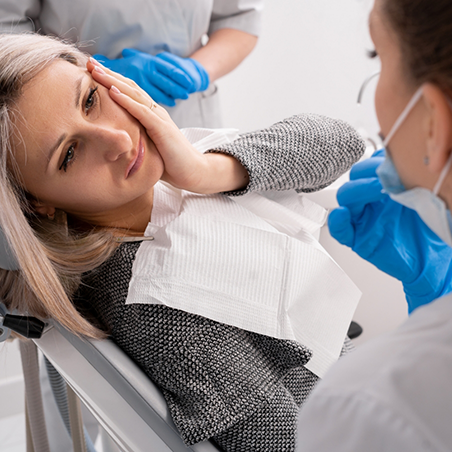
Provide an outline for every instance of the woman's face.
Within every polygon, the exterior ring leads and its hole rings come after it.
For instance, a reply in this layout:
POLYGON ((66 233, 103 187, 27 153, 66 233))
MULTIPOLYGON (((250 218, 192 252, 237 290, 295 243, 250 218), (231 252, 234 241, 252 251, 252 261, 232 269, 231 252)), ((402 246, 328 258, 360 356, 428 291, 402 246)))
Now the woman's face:
POLYGON ((63 60, 57 60, 26 85, 17 107, 15 122, 17 132, 13 140, 15 155, 25 189, 35 197, 39 204, 59 208, 92 224, 105 225, 118 225, 121 220, 147 207, 150 213, 153 186, 160 178, 163 172, 163 162, 156 148, 139 122, 111 99, 106 88, 97 84, 86 70, 63 60))
MULTIPOLYGON (((395 34, 389 27, 388 22, 383 16, 381 9, 382 0, 376 0, 369 19, 370 34, 381 62, 381 70, 375 96, 375 105, 377 117, 380 125, 381 133, 385 138, 419 86, 413 86, 404 72, 401 50, 395 34)), ((426 142, 428 134, 428 121, 426 121, 426 107, 422 97, 414 107, 406 119, 400 126, 387 147, 387 151, 391 156, 404 185, 408 189, 418 186, 432 189, 438 176, 427 171, 424 161, 426 154, 426 142)))

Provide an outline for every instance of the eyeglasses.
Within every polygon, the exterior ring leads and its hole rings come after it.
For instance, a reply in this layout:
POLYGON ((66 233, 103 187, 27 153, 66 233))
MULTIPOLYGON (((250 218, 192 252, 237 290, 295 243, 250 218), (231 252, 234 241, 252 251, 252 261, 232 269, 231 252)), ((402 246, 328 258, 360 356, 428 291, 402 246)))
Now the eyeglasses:
MULTIPOLYGON (((359 105, 361 105, 363 94, 367 86, 371 80, 380 74, 380 71, 379 71, 372 74, 365 79, 361 86, 358 94, 357 103, 359 105)), ((370 143, 373 149, 373 152, 377 150, 379 146, 377 144, 374 139, 373 139, 368 136, 364 136, 365 140, 370 143)))
POLYGON ((365 89, 369 83, 372 79, 380 74, 380 71, 376 72, 367 77, 362 84, 359 91, 357 101, 358 104, 361 104, 362 97, 365 89))

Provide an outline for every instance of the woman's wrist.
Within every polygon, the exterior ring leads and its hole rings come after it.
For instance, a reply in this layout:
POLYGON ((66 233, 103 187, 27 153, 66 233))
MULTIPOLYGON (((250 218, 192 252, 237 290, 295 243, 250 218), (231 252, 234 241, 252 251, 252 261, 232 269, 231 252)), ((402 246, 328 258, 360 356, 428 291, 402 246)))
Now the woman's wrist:
POLYGON ((243 189, 249 184, 249 173, 237 159, 229 155, 221 153, 206 153, 204 155, 207 166, 202 179, 202 186, 200 186, 199 193, 208 194, 233 191, 243 189))

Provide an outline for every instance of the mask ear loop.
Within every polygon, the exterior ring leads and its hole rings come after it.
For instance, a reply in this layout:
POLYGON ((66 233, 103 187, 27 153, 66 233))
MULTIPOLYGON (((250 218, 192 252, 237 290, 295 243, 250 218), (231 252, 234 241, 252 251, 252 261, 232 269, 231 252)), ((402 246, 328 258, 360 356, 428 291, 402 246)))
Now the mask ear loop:
POLYGON ((383 142, 383 146, 386 147, 389 143, 400 126, 406 118, 414 106, 420 99, 423 93, 422 86, 417 90, 396 121, 388 134, 383 142))
POLYGON ((437 182, 436 183, 433 189, 433 195, 437 195, 441 187, 443 182, 451 167, 452 163, 452 153, 451 153, 445 166, 442 170, 437 182))
POLYGON ((366 78, 361 86, 359 91, 357 100, 357 104, 360 105, 362 100, 363 94, 367 86, 372 79, 380 74, 381 71, 379 71, 372 74, 366 78))

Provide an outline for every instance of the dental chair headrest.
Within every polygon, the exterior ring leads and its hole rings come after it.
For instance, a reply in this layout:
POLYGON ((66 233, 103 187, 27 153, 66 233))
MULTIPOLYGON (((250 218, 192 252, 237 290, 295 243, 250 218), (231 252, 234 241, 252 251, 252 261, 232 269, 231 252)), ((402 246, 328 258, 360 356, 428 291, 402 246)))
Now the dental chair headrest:
MULTIPOLYGON (((36 318, 28 316, 16 315, 9 314, 7 309, 0 299, 0 342, 6 341, 12 332, 13 331, 27 338, 34 339, 40 338, 43 332, 45 326, 44 322, 36 318)), ((8 270, 17 270, 18 266, 16 261, 3 233, 0 227, 0 268, 8 270)))
POLYGON ((0 229, 0 268, 8 270, 17 270, 18 266, 16 260, 15 260, 1 228, 0 229))

